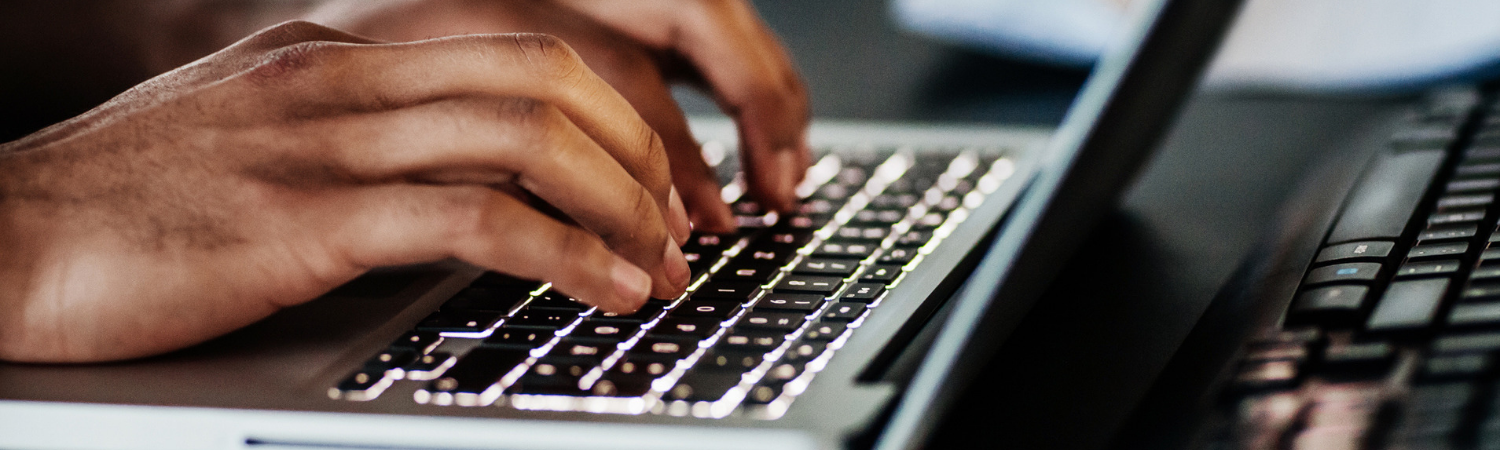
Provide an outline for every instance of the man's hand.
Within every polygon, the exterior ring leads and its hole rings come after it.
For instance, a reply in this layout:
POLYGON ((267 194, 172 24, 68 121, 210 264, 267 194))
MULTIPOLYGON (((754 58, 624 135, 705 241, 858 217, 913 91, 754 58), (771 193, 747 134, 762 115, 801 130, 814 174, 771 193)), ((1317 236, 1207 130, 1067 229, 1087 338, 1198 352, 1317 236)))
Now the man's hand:
POLYGON ((708 90, 739 127, 750 196, 771 209, 785 212, 795 206, 795 190, 811 159, 804 139, 809 116, 805 89, 786 51, 744 0, 648 0, 614 1, 589 0, 507 1, 407 0, 334 0, 309 17, 356 33, 396 42, 470 33, 537 32, 558 36, 578 50, 590 67, 622 93, 663 138, 671 164, 672 177, 698 230, 725 232, 733 229, 732 216, 720 198, 717 184, 668 89, 669 82, 688 82, 708 90))
POLYGON ((0 148, 0 359, 23 361, 92 361, 130 358, 188 346, 256 321, 284 307, 315 297, 373 267, 457 258, 516 276, 552 281, 561 290, 608 311, 631 311, 651 296, 672 297, 684 291, 690 274, 677 245, 687 237, 689 220, 672 190, 666 147, 635 109, 558 39, 538 34, 482 35, 383 45, 306 22, 273 27, 197 62, 151 80, 77 118, 0 148), (560 219, 532 208, 532 196, 567 216, 560 219))

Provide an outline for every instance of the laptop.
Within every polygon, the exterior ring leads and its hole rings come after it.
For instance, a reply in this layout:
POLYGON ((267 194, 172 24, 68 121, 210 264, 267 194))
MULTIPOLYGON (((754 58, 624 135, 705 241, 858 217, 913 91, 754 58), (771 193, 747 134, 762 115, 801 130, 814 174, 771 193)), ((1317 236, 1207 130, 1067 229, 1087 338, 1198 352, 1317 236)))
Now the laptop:
POLYGON ((521 280, 453 261, 378 269, 326 295, 205 344, 170 354, 120 363, 72 366, 0 364, 0 448, 538 448, 870 448, 919 448, 978 365, 1011 332, 1083 236, 1147 158, 1230 21, 1239 3, 1162 0, 1144 6, 1125 43, 1102 60, 1059 129, 814 122, 810 137, 818 157, 799 193, 805 201, 798 213, 779 217, 741 199, 730 125, 723 122, 695 121, 707 160, 717 163, 742 229, 731 235, 694 235, 686 247, 696 279, 682 298, 653 300, 633 315, 606 315, 555 291, 543 280, 521 280))

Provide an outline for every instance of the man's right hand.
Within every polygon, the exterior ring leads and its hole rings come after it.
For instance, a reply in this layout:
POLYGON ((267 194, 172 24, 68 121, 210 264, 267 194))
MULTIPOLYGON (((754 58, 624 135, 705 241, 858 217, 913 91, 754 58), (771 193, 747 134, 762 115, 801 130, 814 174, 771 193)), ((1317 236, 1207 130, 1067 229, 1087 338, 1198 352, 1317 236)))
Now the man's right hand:
POLYGON ((689 268, 677 247, 689 234, 688 218, 675 194, 662 141, 618 93, 586 67, 568 46, 550 36, 529 34, 465 36, 399 44, 377 43, 309 23, 292 22, 269 29, 202 60, 149 81, 79 117, 0 148, 0 344, 0 359, 19 361, 100 361, 155 354, 204 341, 326 292, 373 267, 457 258, 515 276, 552 281, 558 289, 609 311, 633 311, 649 296, 674 297, 686 289, 689 268), (532 207, 537 202, 562 213, 562 219, 532 207))

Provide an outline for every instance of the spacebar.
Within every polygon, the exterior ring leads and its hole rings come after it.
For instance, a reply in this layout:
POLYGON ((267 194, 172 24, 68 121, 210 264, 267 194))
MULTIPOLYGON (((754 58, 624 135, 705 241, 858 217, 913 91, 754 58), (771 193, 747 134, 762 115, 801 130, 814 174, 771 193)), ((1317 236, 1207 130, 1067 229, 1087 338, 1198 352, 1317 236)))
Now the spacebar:
POLYGON ((1400 237, 1409 220, 1416 210, 1426 190, 1443 161, 1445 154, 1443 150, 1429 150, 1395 154, 1381 153, 1352 193, 1345 209, 1328 239, 1328 243, 1334 243, 1370 239, 1395 239, 1400 237))

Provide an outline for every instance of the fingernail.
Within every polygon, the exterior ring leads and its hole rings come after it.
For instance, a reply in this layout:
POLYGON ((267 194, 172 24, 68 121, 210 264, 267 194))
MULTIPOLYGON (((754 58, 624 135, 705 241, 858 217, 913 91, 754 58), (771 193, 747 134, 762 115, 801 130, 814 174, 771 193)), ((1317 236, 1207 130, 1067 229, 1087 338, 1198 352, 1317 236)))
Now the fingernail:
POLYGON ((690 271, 685 258, 679 247, 672 242, 668 242, 665 251, 663 259, 663 263, 666 274, 674 289, 681 290, 685 289, 689 283, 690 271))
POLYGON ((687 241, 691 232, 691 223, 688 218, 686 210, 681 198, 675 186, 670 189, 669 200, 669 216, 668 220, 670 229, 677 246, 684 245, 687 241))
POLYGON ((618 295, 624 300, 634 307, 639 305, 645 301, 650 292, 651 278, 647 273, 622 258, 616 257, 610 273, 618 295))

